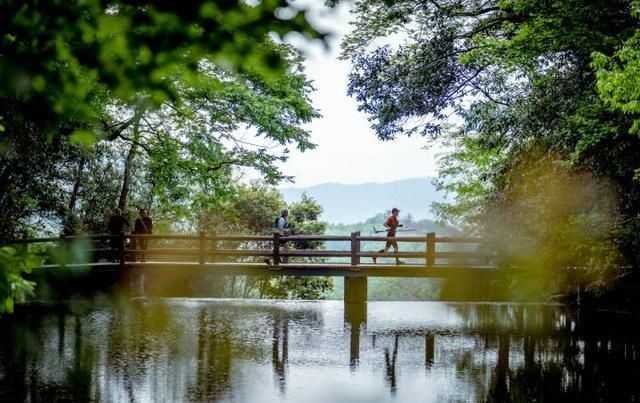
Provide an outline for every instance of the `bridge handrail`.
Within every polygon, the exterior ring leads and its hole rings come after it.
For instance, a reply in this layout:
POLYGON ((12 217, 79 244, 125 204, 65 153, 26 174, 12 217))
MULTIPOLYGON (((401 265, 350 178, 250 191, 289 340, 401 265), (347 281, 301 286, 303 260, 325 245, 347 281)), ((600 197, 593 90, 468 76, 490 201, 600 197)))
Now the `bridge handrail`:
MULTIPOLYGON (((425 242, 426 236, 416 237, 418 236, 406 236, 392 237, 370 236, 360 236, 356 238, 361 241, 389 241, 404 242, 421 243, 425 242)), ((436 237, 435 240, 436 243, 480 243, 484 242, 482 238, 468 237, 436 237)))
MULTIPOLYGON (((4 241, 0 240, 0 244, 10 245, 15 244, 47 243, 65 240, 69 241, 78 240, 104 240, 119 236, 110 234, 91 234, 89 235, 63 236, 55 237, 33 238, 11 239, 4 241)), ((196 241, 200 239, 200 235, 184 234, 153 234, 149 235, 145 234, 126 234, 125 232, 124 237, 132 239, 177 240, 189 240, 196 241)), ((294 235, 290 236, 280 236, 280 241, 350 241, 352 237, 343 235, 294 235)), ((205 240, 224 241, 272 241, 274 236, 254 235, 204 235, 205 240)), ((425 236, 402 236, 396 237, 374 236, 357 236, 358 241, 377 241, 384 242, 388 241, 405 242, 425 242, 425 236)), ((482 238, 476 237, 435 237, 435 243, 480 243, 484 242, 482 238)))
POLYGON ((217 257, 267 258, 279 263, 281 257, 303 257, 350 258, 351 267, 361 265, 361 258, 402 258, 423 259, 426 267, 434 267, 437 259, 450 259, 484 260, 488 262, 496 255, 491 251, 437 251, 436 244, 455 243, 482 244, 483 239, 475 237, 436 237, 434 233, 429 233, 424 236, 403 236, 397 237, 375 236, 363 236, 357 231, 348 236, 340 235, 299 235, 283 236, 275 231, 272 236, 256 235, 245 235, 207 234, 201 232, 197 234, 155 234, 151 235, 131 234, 100 234, 20 239, 9 240, 0 244, 26 245, 28 250, 28 244, 55 243, 68 245, 77 240, 88 241, 111 239, 112 248, 104 248, 104 244, 97 244, 83 250, 95 258, 109 256, 118 258, 121 262, 125 262, 132 256, 143 254, 151 256, 194 257, 203 265, 208 260, 216 261, 217 257), (379 252, 375 250, 361 250, 363 241, 378 242, 392 241, 425 244, 424 250, 420 251, 379 252), (327 241, 350 242, 349 248, 342 250, 310 249, 288 250, 279 247, 285 242, 295 243, 299 241, 327 241), (146 243, 136 242, 140 240, 176 240, 189 241, 190 247, 167 247, 171 244, 161 244, 154 248, 148 248, 146 243), (270 243, 270 248, 229 248, 225 241, 241 242, 245 241, 270 243), (133 241, 128 244, 127 239, 133 241))

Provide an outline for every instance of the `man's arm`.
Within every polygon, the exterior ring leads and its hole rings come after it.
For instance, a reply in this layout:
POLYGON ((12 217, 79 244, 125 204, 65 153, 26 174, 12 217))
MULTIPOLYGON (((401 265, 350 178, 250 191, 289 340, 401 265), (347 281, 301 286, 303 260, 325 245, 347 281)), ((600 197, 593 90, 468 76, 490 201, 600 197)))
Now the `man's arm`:
POLYGON ((399 226, 397 221, 395 221, 395 223, 389 218, 382 224, 388 229, 394 229, 399 226))

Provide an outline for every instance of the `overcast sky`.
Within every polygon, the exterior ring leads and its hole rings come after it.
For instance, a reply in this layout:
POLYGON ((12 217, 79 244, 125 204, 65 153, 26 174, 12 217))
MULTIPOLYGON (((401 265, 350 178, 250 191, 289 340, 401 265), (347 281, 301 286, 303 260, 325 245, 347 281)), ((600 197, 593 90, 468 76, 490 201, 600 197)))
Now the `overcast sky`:
POLYGON ((302 153, 292 150, 290 159, 281 166, 285 174, 295 176, 295 186, 307 186, 326 182, 345 183, 389 182, 400 179, 433 176, 436 171, 435 155, 437 150, 426 150, 422 148, 426 143, 425 139, 418 137, 409 138, 405 136, 394 141, 386 142, 379 141, 372 130, 365 114, 358 111, 356 101, 346 95, 347 77, 351 62, 338 60, 341 39, 352 28, 348 23, 350 16, 348 3, 343 1, 335 11, 328 13, 326 8, 321 7, 323 1, 314 0, 316 11, 308 16, 315 27, 321 30, 328 30, 335 33, 330 40, 330 51, 326 50, 321 44, 302 40, 294 35, 284 38, 305 52, 308 79, 313 80, 316 91, 310 95, 314 105, 323 115, 308 126, 312 136, 312 141, 318 145, 316 149, 302 153))

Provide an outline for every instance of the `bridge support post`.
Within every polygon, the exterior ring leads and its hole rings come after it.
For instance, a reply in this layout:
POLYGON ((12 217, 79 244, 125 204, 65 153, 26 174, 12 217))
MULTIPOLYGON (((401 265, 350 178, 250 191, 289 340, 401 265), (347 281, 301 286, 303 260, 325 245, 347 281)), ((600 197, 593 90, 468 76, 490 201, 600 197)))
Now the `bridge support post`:
POLYGON ((279 249, 280 245, 280 234, 278 231, 274 231, 273 234, 273 261, 275 266, 278 266, 280 263, 279 249))
POLYGON ((360 242, 358 238, 360 235, 360 231, 356 232, 351 232, 351 263, 352 269, 356 269, 360 264, 360 242))
POLYGON ((118 252, 119 266, 121 271, 123 271, 125 267, 126 252, 125 247, 126 249, 126 240, 125 235, 123 231, 121 231, 118 236, 118 252))
POLYGON ((205 253, 206 249, 205 238, 205 233, 204 231, 200 231, 199 236, 199 263, 200 265, 204 265, 206 258, 205 253))
POLYGON ((211 239, 210 248, 210 253, 212 263, 217 261, 217 240, 216 238, 217 234, 215 231, 211 234, 213 238, 211 239))
POLYGON ((432 233, 427 233, 426 238, 426 263, 427 267, 433 267, 435 264, 435 233, 431 232, 432 233))
POLYGON ((352 326, 360 326, 361 322, 366 324, 367 316, 367 277, 344 277, 344 314, 345 322, 349 323, 352 326))

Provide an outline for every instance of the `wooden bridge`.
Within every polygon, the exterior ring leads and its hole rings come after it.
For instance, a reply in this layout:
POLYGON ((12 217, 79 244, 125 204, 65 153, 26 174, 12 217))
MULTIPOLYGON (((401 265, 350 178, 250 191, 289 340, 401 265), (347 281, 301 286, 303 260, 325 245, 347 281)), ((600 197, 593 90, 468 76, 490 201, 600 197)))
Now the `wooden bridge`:
POLYGON ((481 238, 457 237, 439 237, 434 233, 428 233, 424 236, 388 237, 363 236, 357 231, 348 236, 316 235, 283 236, 277 232, 270 236, 219 235, 201 233, 197 235, 164 234, 160 235, 95 235, 13 240, 6 242, 31 253, 42 254, 45 260, 36 270, 43 272, 77 269, 94 272, 117 272, 130 285, 144 293, 145 276, 169 274, 187 277, 201 274, 293 276, 328 276, 345 277, 345 315, 351 315, 350 322, 366 321, 367 277, 412 277, 416 278, 491 275, 497 273, 493 251, 482 251, 483 243, 481 238), (377 253, 386 241, 398 241, 400 252, 377 253), (314 249, 310 247, 313 242, 344 246, 338 249, 314 249), (363 250, 364 242, 375 242, 375 250, 363 250), (401 265, 395 264, 395 257, 407 260, 401 265), (407 244, 413 244, 413 250, 407 250, 407 244), (379 263, 374 265, 373 258, 379 263))
POLYGON ((52 251, 67 251, 66 259, 46 259, 41 269, 88 267, 98 270, 121 270, 150 271, 163 269, 208 271, 226 275, 285 275, 308 276, 381 277, 446 277, 463 273, 492 273, 497 269, 493 263, 494 253, 478 250, 483 242, 481 238, 460 237, 438 237, 433 232, 421 237, 413 236, 391 238, 375 236, 363 236, 357 231, 348 236, 318 235, 282 236, 275 231, 273 236, 218 235, 201 233, 197 235, 165 234, 159 235, 135 235, 131 234, 109 235, 70 236, 29 239, 17 239, 6 242, 30 252, 50 256, 52 251), (346 248, 332 250, 322 249, 313 249, 307 246, 314 242, 327 242, 344 244, 346 248), (377 252, 388 241, 398 241, 400 252, 377 252), (376 250, 362 250, 362 242, 380 242, 376 250), (389 258, 396 258, 407 259, 404 264, 384 263, 389 258), (421 244, 418 251, 403 248, 404 244, 421 244), (283 242, 288 245, 288 249, 282 247, 283 242), (468 245, 460 248, 453 245, 468 245), (375 265, 374 258, 380 262, 375 265))

